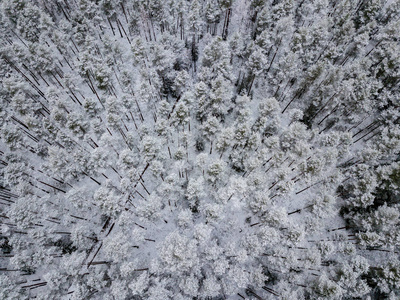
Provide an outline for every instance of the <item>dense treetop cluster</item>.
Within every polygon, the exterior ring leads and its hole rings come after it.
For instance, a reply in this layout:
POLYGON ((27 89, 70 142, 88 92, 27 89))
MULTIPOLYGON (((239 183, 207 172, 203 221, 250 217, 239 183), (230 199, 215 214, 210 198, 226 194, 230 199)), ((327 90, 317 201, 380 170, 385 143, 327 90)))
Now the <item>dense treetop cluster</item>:
POLYGON ((160 299, 400 299, 400 0, 140 0, 2 0, 0 7, 0 299, 160 299))

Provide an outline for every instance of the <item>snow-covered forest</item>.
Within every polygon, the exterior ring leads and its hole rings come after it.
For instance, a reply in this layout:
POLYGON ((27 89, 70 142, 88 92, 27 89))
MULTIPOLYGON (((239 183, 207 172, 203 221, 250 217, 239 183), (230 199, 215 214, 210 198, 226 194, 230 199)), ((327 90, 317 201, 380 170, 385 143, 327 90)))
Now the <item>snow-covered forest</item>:
POLYGON ((400 299, 400 0, 391 0, 1 0, 0 8, 0 299, 80 299, 123 300, 131 299, 174 300, 214 299, 400 299))

